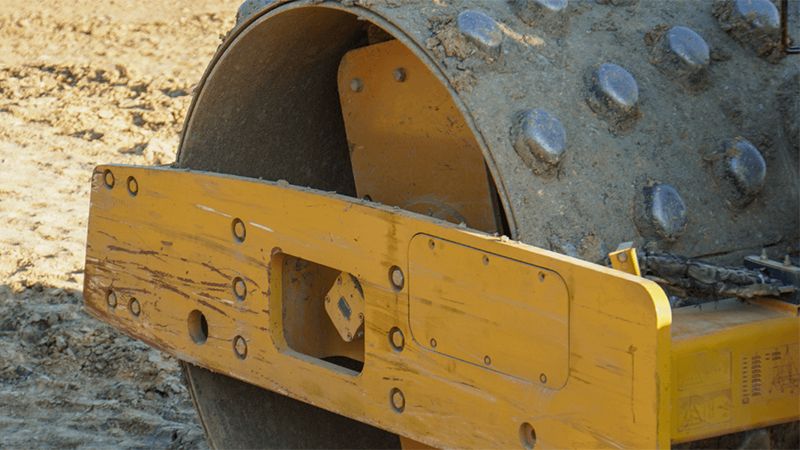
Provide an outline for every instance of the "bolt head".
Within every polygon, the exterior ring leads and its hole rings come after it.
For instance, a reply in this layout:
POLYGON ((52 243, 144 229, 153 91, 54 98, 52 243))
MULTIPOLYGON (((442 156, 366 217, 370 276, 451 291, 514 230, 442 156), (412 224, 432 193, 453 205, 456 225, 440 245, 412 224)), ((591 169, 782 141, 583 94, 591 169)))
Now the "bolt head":
POLYGON ((246 236, 246 228, 244 223, 240 218, 235 218, 232 222, 232 232, 235 240, 240 243, 244 241, 246 236))
POLYGON ((403 288, 404 284, 404 275, 401 269, 397 266, 393 266, 390 270, 390 279, 392 284, 395 288, 399 290, 403 288))
POLYGON ((134 177, 130 176, 127 180, 127 189, 130 195, 135 197, 138 193, 138 183, 136 179, 134 177))
POLYGON ((362 80, 358 78, 353 78, 350 82, 350 87, 351 91, 356 92, 360 92, 364 89, 363 88, 364 85, 362 80))
POLYGON ((460 13, 457 18, 457 25, 458 29, 463 36, 481 50, 493 56, 499 56, 503 38, 503 34, 498 24, 490 17, 482 12, 474 10, 467 10, 460 13))
POLYGON ((754 28, 759 28, 778 29, 780 26, 780 15, 778 10, 774 4, 768 0, 735 0, 734 9, 737 15, 749 22, 750 26, 754 28))
POLYGON ((107 295, 107 302, 108 306, 113 308, 117 306, 117 299, 116 295, 113 291, 109 291, 107 295))
POLYGON ((246 298, 247 292, 246 284, 242 278, 236 277, 233 282, 233 290, 234 296, 238 299, 236 300, 242 301, 246 298))
POLYGON ((642 198, 636 201, 636 224, 643 236, 651 238, 662 239, 666 241, 674 241, 685 231, 688 221, 686 206, 677 190, 669 184, 656 183, 650 186, 646 186, 642 191, 642 198))
POLYGON ((390 336, 390 343, 393 348, 397 351, 401 351, 404 347, 404 336, 402 332, 399 328, 395 327, 390 331, 389 338, 390 336))
POLYGON ((397 68, 393 71, 393 75, 394 79, 398 82, 404 82, 406 79, 407 73, 406 75, 406 70, 403 68, 397 68))
POLYGON ((405 406, 405 402, 404 395, 398 388, 393 388, 390 393, 390 398, 391 404, 393 408, 396 412, 403 412, 405 406))
POLYGON ((766 162, 757 148, 748 141, 742 138, 737 138, 723 143, 724 159, 724 176, 732 182, 733 186, 739 197, 736 202, 743 205, 748 203, 762 190, 766 177, 766 162))
POLYGON ((710 50, 704 39, 698 34, 689 28, 681 26, 674 26, 666 33, 666 39, 669 50, 687 67, 704 67, 708 66, 710 59, 710 50))
POLYGON ((513 129, 514 135, 514 149, 531 169, 536 173, 541 174, 547 173, 562 161, 566 148, 566 134, 561 122, 553 115, 543 109, 533 109, 520 112, 516 125, 513 129))
POLYGON ((132 298, 129 303, 129 308, 131 313, 135 316, 139 316, 141 312, 141 308, 140 304, 138 300, 134 298, 132 298))
POLYGON ((634 108, 638 102, 639 93, 637 84, 633 76, 625 69, 618 65, 611 63, 604 63, 597 68, 594 75, 594 87, 595 93, 603 98, 607 102, 617 108, 627 110, 634 108))
POLYGON ((241 336, 236 336, 234 339, 234 351, 237 356, 241 359, 245 359, 247 355, 247 344, 245 339, 241 336))
POLYGON ((115 182, 115 178, 112 171, 110 170, 105 170, 103 174, 103 181, 106 187, 110 189, 114 187, 115 182))

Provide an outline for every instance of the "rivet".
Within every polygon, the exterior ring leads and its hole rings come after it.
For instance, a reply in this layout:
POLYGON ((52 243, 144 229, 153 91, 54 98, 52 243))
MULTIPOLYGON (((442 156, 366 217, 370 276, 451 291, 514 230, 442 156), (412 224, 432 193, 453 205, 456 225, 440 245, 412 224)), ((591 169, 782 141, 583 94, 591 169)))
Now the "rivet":
POLYGON ((666 33, 666 41, 671 52, 677 56, 683 64, 690 67, 707 66, 710 60, 710 51, 708 46, 704 39, 698 34, 689 28, 681 26, 674 26, 666 33))
POLYGON ((708 79, 708 68, 710 60, 710 50, 704 39, 698 34, 689 28, 681 26, 674 26, 668 30, 654 47, 652 60, 667 76, 680 82, 686 87, 693 91, 699 90, 707 85, 708 79))
POLYGON ((403 68, 396 68, 393 72, 393 76, 396 81, 399 82, 404 82, 406 79, 406 70, 403 68))
POLYGON ((544 174, 552 171, 560 162, 564 155, 566 147, 566 134, 560 121, 553 115, 542 109, 532 109, 519 113, 512 130, 512 137, 514 149, 527 165, 537 174, 544 174))
POLYGON ((778 58, 782 55, 779 50, 781 34, 780 29, 780 13, 774 4, 768 0, 730 0, 717 2, 714 7, 713 11, 723 29, 744 46, 752 48, 757 54, 770 58, 778 58))
POLYGON ((688 221, 686 207, 681 197, 675 188, 667 184, 656 183, 643 187, 635 205, 635 222, 641 234, 646 237, 674 241, 684 232, 688 221))
POLYGON ((139 189, 137 180, 132 176, 129 176, 127 180, 127 189, 130 195, 135 197, 138 193, 138 189, 139 189))
POLYGON ((404 287, 404 275, 401 269, 396 266, 392 266, 389 271, 391 283, 395 289, 400 290, 404 287))
POLYGON ((139 301, 135 298, 131 298, 129 302, 129 309, 131 313, 135 316, 139 316, 141 312, 141 307, 139 301))
POLYGON ((780 15, 778 10, 772 2, 768 0, 735 0, 735 13, 741 18, 748 21, 753 28, 765 28, 778 29, 780 26, 780 15))
POLYGON ((247 355, 248 350, 246 340, 241 336, 235 336, 233 343, 233 348, 236 355, 239 359, 245 359, 247 355))
POLYGON ((633 76, 625 69, 618 65, 611 63, 603 63, 590 73, 589 80, 589 94, 587 98, 587 103, 593 111, 608 122, 614 132, 628 131, 639 116, 638 107, 639 95, 638 86, 633 76))
POLYGON ((722 181, 728 183, 728 188, 724 191, 731 205, 742 207, 748 205, 762 189, 766 179, 766 163, 760 152, 752 143, 741 137, 722 142, 719 158, 717 160, 716 175, 722 181))
POLYGON ((404 395, 400 389, 396 388, 392 388, 390 392, 390 402, 392 407, 396 412, 401 413, 404 411, 405 405, 405 400, 404 395))
POLYGON ((390 344, 394 350, 398 351, 402 351, 404 347, 404 336, 401 330, 397 327, 393 327, 389 332, 389 340, 390 344))
POLYGON ((485 355, 484 358, 484 364, 488 366, 490 366, 492 361, 490 356, 489 355, 485 355))
POLYGON ((240 301, 244 301, 246 297, 247 293, 246 283, 244 281, 241 277, 235 277, 232 284, 234 296, 240 301))
POLYGON ((353 78, 350 83, 350 89, 354 92, 361 92, 363 89, 363 82, 361 79, 357 78, 353 78))
POLYGON ((500 28, 494 19, 482 12, 474 10, 467 10, 460 13, 457 18, 457 25, 460 32, 468 41, 472 43, 481 50, 495 57, 499 56, 503 38, 503 34, 500 28))
POLYGON ((104 184, 108 189, 112 189, 114 186, 115 182, 115 178, 112 171, 108 169, 106 169, 103 174, 103 178, 104 184))
POLYGON ((107 302, 108 306, 113 308, 117 306, 117 299, 116 295, 114 291, 108 291, 107 296, 107 302))
POLYGON ((245 225, 241 219, 235 218, 232 222, 232 229, 233 235, 235 240, 240 243, 244 241, 246 237, 246 230, 245 225))

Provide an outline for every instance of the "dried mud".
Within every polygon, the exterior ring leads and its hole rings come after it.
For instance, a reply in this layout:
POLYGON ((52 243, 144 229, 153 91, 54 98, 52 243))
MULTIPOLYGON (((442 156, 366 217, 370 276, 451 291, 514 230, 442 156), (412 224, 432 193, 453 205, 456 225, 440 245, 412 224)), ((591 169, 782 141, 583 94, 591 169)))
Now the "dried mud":
POLYGON ((90 175, 94 166, 101 163, 160 164, 173 162, 182 123, 194 87, 224 34, 233 24, 237 1, 30 1, 0 0, 0 245, 0 448, 82 447, 205 447, 202 431, 182 382, 177 361, 125 336, 86 315, 82 303, 83 265, 90 175))

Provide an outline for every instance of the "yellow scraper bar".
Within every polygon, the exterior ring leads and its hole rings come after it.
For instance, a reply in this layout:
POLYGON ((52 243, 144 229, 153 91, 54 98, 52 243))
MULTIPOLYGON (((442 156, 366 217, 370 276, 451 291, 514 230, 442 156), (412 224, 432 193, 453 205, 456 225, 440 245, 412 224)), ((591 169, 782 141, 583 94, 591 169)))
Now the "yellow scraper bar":
MULTIPOLYGON (((435 447, 492 448, 667 448, 670 442, 797 418, 798 412, 784 394, 774 390, 757 401, 751 389, 748 403, 741 402, 739 361, 776 347, 797 345, 797 315, 777 309, 730 324, 725 313, 715 318, 718 327, 704 328, 688 318, 684 337, 671 333, 672 314, 662 289, 648 280, 513 241, 476 232, 414 214, 338 195, 257 180, 166 168, 101 166, 94 172, 86 265, 85 300, 89 312, 123 331, 181 359, 385 429, 435 447), (722 366, 730 361, 730 376, 695 373, 722 366), (760 336, 766 347, 744 345, 750 336, 760 336), (715 400, 721 391, 731 399, 726 403, 715 400), (781 331, 774 334, 768 326, 780 323, 781 331), (698 414, 684 416, 684 405, 698 414), (326 309, 325 296, 337 304, 326 309), (348 282, 334 287, 339 277, 348 282)), ((792 392, 796 367, 772 368, 770 374, 789 374, 783 392, 792 392)))

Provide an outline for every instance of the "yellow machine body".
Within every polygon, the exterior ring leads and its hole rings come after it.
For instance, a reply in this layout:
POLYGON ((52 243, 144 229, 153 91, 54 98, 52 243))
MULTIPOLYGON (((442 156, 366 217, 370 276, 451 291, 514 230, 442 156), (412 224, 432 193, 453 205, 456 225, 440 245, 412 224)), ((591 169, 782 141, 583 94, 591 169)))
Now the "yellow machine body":
POLYGON ((729 302, 673 313, 660 286, 641 277, 401 210, 324 192, 246 178, 166 168, 100 166, 93 175, 84 297, 89 312, 115 327, 181 359, 437 447, 484 448, 586 448, 590 447, 665 448, 672 444, 800 418, 798 351, 800 328, 797 309, 772 302, 729 302), (363 295, 363 336, 343 339, 324 304, 326 293, 355 291, 363 295), (338 276, 349 275, 358 283, 331 291, 338 276), (359 364, 339 364, 331 357, 344 357, 359 364))

